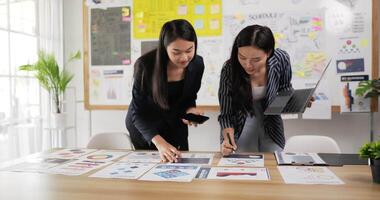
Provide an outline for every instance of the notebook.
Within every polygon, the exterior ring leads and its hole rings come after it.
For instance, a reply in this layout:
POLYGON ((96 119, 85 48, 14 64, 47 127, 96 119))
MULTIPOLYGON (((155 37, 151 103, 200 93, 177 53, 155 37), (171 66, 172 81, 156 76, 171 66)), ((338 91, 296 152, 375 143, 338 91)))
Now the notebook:
POLYGON ((277 93, 277 95, 273 101, 269 104, 267 108, 264 112, 265 115, 291 114, 304 113, 305 110, 308 102, 309 102, 317 87, 324 75, 331 61, 331 58, 325 67, 317 83, 314 88, 300 89, 288 91, 282 91, 277 93))

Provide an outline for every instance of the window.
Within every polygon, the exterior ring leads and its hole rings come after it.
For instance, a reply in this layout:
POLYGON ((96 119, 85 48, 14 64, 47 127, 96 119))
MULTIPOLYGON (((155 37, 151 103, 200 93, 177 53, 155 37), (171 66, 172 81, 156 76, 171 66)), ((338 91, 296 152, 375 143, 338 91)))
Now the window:
POLYGON ((0 0, 0 92, 1 96, 0 101, 0 161, 34 152, 39 149, 32 145, 35 138, 41 138, 36 135, 41 133, 41 99, 41 95, 40 87, 37 80, 29 73, 19 71, 18 68, 21 65, 35 62, 37 58, 38 43, 37 16, 37 0, 0 0))

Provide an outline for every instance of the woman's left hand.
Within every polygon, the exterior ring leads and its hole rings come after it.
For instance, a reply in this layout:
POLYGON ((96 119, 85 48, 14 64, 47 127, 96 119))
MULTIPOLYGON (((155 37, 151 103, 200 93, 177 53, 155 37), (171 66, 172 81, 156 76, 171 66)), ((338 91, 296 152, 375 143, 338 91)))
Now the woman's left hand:
MULTIPOLYGON (((204 111, 196 107, 192 107, 190 108, 186 111, 186 115, 188 113, 191 113, 197 115, 204 115, 204 111)), ((196 128, 198 124, 194 122, 188 121, 190 120, 183 119, 182 120, 184 124, 192 126, 193 124, 196 128)))
POLYGON ((313 102, 315 101, 315 100, 314 96, 312 96, 307 104, 307 107, 311 107, 313 102))

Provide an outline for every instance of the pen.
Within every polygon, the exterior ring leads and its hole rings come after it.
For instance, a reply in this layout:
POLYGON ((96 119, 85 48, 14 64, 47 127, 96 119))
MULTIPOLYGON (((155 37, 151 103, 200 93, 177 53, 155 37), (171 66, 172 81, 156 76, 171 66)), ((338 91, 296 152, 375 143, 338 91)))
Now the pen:
MULTIPOLYGON (((178 152, 180 149, 180 144, 177 148, 178 152)), ((177 153, 175 156, 177 159, 179 157, 177 153)))
MULTIPOLYGON (((228 141, 231 146, 233 146, 232 141, 230 137, 230 135, 228 132, 227 135, 228 141)), ((235 149, 233 149, 232 153, 235 153, 235 149)))

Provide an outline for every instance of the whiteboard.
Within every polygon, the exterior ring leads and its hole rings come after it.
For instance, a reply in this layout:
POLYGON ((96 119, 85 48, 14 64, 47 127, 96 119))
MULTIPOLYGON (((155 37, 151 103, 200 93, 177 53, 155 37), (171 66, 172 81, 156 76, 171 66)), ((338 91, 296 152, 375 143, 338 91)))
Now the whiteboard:
MULTIPOLYGON (((239 31, 247 25, 256 24, 264 25, 271 28, 276 38, 276 46, 285 50, 289 53, 291 59, 293 75, 292 83, 295 88, 313 87, 319 78, 322 70, 330 58, 331 64, 319 87, 322 93, 327 96, 331 105, 340 105, 340 91, 339 84, 341 75, 368 74, 370 78, 376 78, 377 74, 377 54, 372 58, 373 51, 377 51, 377 44, 373 40, 378 36, 371 33, 377 32, 377 23, 372 20, 376 13, 372 13, 373 4, 378 2, 370 0, 317 0, 313 1, 307 0, 235 0, 187 1, 173 0, 171 5, 149 4, 151 0, 139 1, 147 4, 152 12, 180 8, 182 13, 185 5, 189 13, 194 10, 193 14, 188 16, 176 15, 176 11, 165 15, 166 18, 186 18, 193 23, 198 34, 198 54, 204 57, 205 69, 201 88, 198 94, 197 105, 218 109, 218 91, 220 72, 224 62, 228 59, 233 40, 239 31), (200 26, 196 20, 211 19, 219 3, 222 14, 214 18, 221 21, 220 27, 221 31, 202 31, 197 30, 200 26), (353 61, 362 65, 360 69, 342 71, 338 72, 338 64, 347 62, 353 61), (204 12, 204 17, 194 17, 194 13, 204 12)), ((134 2, 130 0, 108 0, 101 4, 84 6, 84 30, 85 104, 87 109, 126 109, 131 99, 131 91, 133 80, 133 65, 137 58, 157 44, 157 37, 148 37, 142 38, 143 34, 137 39, 133 33, 138 33, 139 24, 136 24, 139 10, 134 10, 134 2), (92 64, 91 43, 94 28, 91 26, 92 10, 99 8, 103 10, 117 7, 121 10, 126 7, 130 8, 130 19, 125 18, 125 12, 120 15, 131 23, 128 29, 130 37, 129 58, 122 60, 121 64, 112 64, 104 66, 92 64), (99 90, 96 94, 94 88, 99 90)), ((150 22, 154 21, 153 13, 149 18, 150 22)))

